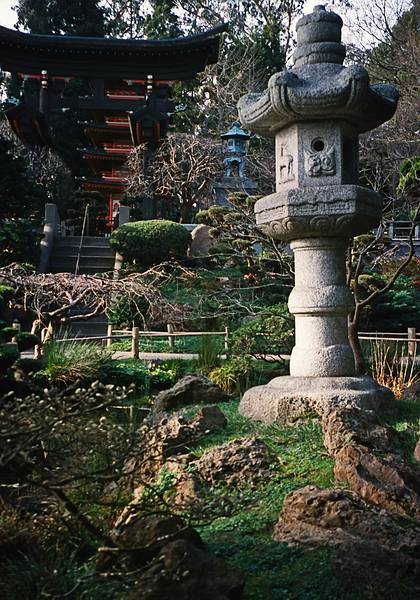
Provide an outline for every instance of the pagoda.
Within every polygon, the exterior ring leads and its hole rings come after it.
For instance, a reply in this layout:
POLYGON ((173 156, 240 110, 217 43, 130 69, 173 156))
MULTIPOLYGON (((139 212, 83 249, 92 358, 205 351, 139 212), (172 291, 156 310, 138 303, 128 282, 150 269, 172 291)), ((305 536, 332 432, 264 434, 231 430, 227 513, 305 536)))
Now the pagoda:
POLYGON ((88 117, 82 124, 87 145, 79 150, 92 175, 81 179, 82 189, 100 192, 109 202, 108 226, 112 228, 115 215, 127 188, 127 175, 124 165, 132 148, 144 143, 149 154, 154 151, 166 134, 174 111, 173 82, 191 80, 208 65, 217 62, 221 35, 228 28, 225 24, 209 31, 191 36, 164 40, 118 39, 56 35, 37 35, 24 33, 0 27, 0 66, 2 70, 18 74, 25 82, 23 95, 18 103, 7 103, 5 113, 12 129, 26 146, 53 146, 49 123, 51 114, 71 110, 83 111, 88 117), (68 95, 69 82, 82 79, 89 83, 90 94, 82 97, 68 95))

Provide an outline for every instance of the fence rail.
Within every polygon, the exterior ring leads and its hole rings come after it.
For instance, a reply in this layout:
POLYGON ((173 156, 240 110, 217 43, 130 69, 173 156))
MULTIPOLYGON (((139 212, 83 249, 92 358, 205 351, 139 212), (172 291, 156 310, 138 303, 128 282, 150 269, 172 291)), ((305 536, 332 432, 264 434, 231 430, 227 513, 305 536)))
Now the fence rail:
POLYGON ((230 334, 228 327, 221 331, 197 332, 175 331, 170 323, 167 326, 167 332, 157 331, 142 331, 138 327, 134 327, 130 330, 114 330, 110 324, 108 326, 107 335, 78 337, 57 339, 56 342, 87 341, 97 341, 106 342, 107 347, 111 347, 112 341, 131 339, 131 353, 134 359, 139 357, 139 341, 141 337, 148 338, 168 338, 169 352, 176 354, 174 350, 176 338, 193 337, 220 336, 224 338, 224 350, 228 351, 229 348, 230 334))
MULTIPOLYGON (((224 349, 228 352, 230 339, 230 333, 227 327, 222 331, 199 332, 181 331, 175 331, 170 323, 167 326, 167 331, 144 331, 137 327, 134 327, 130 330, 113 329, 112 325, 108 325, 107 335, 66 338, 58 339, 57 342, 74 341, 100 341, 110 347, 113 341, 126 340, 131 339, 131 353, 134 358, 138 358, 139 354, 139 342, 140 338, 167 338, 170 353, 176 354, 174 351, 176 338, 195 337, 218 336, 224 338, 224 349)), ((369 341, 400 342, 408 343, 408 353, 415 356, 420 345, 420 335, 415 328, 411 327, 405 332, 359 332, 359 339, 369 341)))
POLYGON ((402 342, 407 343, 409 356, 417 356, 417 350, 420 346, 420 336, 414 327, 409 327, 406 332, 399 333, 391 332, 359 332, 359 339, 362 340, 374 341, 393 342, 402 342))

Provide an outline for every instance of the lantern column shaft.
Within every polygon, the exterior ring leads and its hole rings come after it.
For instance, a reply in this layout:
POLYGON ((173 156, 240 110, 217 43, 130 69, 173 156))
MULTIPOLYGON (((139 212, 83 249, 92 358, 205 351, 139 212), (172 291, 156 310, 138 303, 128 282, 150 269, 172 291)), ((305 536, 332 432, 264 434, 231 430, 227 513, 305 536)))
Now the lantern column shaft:
POLYGON ((314 377, 353 376, 355 371, 353 354, 348 341, 347 324, 347 317, 353 305, 352 295, 346 285, 345 270, 345 257, 348 240, 344 238, 328 238, 310 238, 294 240, 291 244, 295 257, 295 286, 289 298, 289 310, 296 318, 296 344, 292 352, 290 370, 291 376, 314 377))

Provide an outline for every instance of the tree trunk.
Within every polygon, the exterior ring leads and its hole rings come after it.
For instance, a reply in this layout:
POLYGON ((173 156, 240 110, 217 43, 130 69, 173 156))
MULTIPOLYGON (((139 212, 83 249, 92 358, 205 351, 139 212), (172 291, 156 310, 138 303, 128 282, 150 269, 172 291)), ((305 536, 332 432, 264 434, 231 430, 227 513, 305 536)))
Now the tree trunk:
POLYGON ((366 373, 366 364, 363 355, 358 334, 359 323, 359 319, 354 315, 353 320, 349 315, 348 328, 348 337, 351 348, 352 349, 354 358, 356 375, 362 375, 366 373))

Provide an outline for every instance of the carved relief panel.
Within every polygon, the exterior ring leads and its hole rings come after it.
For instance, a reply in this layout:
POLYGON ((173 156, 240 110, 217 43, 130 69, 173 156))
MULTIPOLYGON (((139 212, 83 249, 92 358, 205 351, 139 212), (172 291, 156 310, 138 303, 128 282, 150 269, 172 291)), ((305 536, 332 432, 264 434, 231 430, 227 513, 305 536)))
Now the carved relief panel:
POLYGON ((294 187, 297 187, 298 183, 297 176, 297 128, 295 126, 283 131, 276 136, 276 187, 278 192, 294 187))
POLYGON ((307 175, 311 177, 332 176, 336 174, 336 162, 335 149, 333 145, 328 146, 326 142, 321 138, 316 138, 312 141, 310 150, 305 150, 305 170, 307 175))

